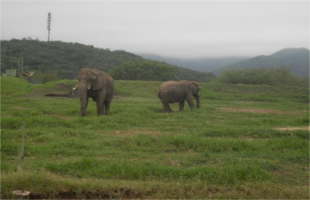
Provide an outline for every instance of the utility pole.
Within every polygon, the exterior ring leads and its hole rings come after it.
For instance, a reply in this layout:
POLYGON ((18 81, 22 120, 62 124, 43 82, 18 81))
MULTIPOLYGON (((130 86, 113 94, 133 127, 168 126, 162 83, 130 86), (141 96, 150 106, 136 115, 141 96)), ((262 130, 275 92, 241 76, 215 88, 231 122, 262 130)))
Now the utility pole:
POLYGON ((24 72, 23 63, 24 65, 24 58, 22 57, 20 58, 19 58, 17 62, 18 66, 17 72, 18 76, 22 75, 24 72))
POLYGON ((47 23, 48 37, 48 41, 50 41, 50 37, 51 23, 51 12, 49 12, 48 15, 47 23))

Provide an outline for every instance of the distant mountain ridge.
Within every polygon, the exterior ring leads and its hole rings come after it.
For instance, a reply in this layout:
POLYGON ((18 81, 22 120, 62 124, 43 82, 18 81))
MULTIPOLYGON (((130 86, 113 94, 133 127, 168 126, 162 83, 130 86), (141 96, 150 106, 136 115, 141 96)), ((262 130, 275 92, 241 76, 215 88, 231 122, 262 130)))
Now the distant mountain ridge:
POLYGON ((237 69, 254 68, 259 68, 263 67, 269 69, 267 68, 285 67, 289 68, 293 74, 300 76, 305 76, 309 77, 309 49, 305 48, 286 48, 272 54, 268 56, 259 56, 246 60, 245 60, 224 66, 220 69, 212 71, 217 75, 222 73, 227 70, 237 69))
POLYGON ((248 57, 229 57, 209 58, 194 58, 190 59, 182 58, 167 57, 154 54, 144 54, 140 53, 142 54, 137 54, 140 56, 146 59, 147 59, 164 62, 181 67, 184 67, 189 69, 198 71, 203 72, 211 72, 221 68, 222 67, 243 60, 250 58, 248 57))

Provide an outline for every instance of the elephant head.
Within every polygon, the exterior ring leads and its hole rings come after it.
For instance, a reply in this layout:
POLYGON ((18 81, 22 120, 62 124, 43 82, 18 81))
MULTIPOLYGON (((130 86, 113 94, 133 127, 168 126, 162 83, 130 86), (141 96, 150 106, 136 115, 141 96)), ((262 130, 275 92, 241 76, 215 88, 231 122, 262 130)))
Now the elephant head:
POLYGON ((199 83, 196 81, 191 81, 190 84, 189 88, 196 100, 197 108, 200 108, 200 97, 199 93, 200 89, 199 83))
POLYGON ((86 109, 88 102, 88 92, 92 91, 96 91, 102 89, 105 85, 106 80, 105 79, 100 73, 99 71, 90 69, 89 68, 85 68, 81 70, 78 76, 78 81, 79 81, 76 87, 72 89, 77 89, 81 104, 81 111, 80 115, 85 116, 86 114, 86 109))

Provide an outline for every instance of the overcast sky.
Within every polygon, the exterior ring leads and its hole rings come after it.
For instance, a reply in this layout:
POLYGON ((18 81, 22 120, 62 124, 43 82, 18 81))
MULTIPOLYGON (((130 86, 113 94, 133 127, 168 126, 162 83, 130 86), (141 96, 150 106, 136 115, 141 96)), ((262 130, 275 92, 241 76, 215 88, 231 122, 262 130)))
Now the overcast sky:
POLYGON ((283 48, 292 47, 296 48, 303 47, 309 48, 309 0, 301 1, 296 0, 290 1, 238 1, 234 0, 224 1, 153 1, 149 0, 145 1, 30 1, 7 1, 1 0, 1 40, 19 39, 27 37, 35 38, 46 41, 48 36, 47 25, 47 16, 48 12, 52 13, 51 39, 67 42, 76 42, 102 48, 108 48, 112 50, 124 50, 134 53, 149 53, 167 56, 189 58, 200 57, 247 56, 268 55, 283 48))

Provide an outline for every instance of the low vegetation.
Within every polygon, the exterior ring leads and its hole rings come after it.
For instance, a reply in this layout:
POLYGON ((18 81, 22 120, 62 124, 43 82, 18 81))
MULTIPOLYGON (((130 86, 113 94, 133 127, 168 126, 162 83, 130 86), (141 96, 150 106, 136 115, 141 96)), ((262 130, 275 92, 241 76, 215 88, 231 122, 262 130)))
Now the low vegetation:
POLYGON ((252 68, 246 69, 235 69, 226 71, 221 75, 219 76, 218 81, 222 83, 229 84, 241 84, 262 85, 285 86, 298 86, 309 87, 309 78, 305 77, 298 77, 292 74, 292 72, 288 68, 282 67, 277 68, 267 69, 266 68, 250 69, 252 68))
POLYGON ((304 87, 205 83, 201 83, 201 109, 189 110, 187 104, 183 112, 178 112, 178 105, 171 106, 176 112, 169 114, 162 113, 162 106, 155 93, 162 81, 116 81, 116 95, 112 103, 110 116, 96 117, 96 105, 90 101, 86 118, 79 117, 79 100, 74 98, 59 98, 43 97, 47 93, 67 93, 76 81, 62 80, 41 85, 31 85, 22 79, 3 77, 1 81, 1 129, 1 199, 13 198, 12 191, 20 189, 31 191, 30 198, 59 198, 63 199, 102 198, 182 198, 191 199, 195 198, 230 199, 238 198, 255 199, 309 199, 309 133, 307 128, 309 124, 309 89, 304 87), (18 170, 18 150, 22 140, 22 122, 26 124, 25 155, 22 165, 22 170, 18 170), (279 129, 293 126, 298 129, 279 129))

